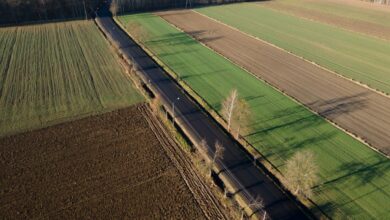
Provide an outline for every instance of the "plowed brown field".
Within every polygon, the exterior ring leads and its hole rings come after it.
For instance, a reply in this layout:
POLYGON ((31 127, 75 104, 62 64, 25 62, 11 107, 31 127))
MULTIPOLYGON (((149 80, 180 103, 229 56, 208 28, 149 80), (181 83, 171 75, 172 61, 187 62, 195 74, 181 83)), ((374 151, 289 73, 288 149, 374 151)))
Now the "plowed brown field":
POLYGON ((349 30, 358 32, 377 37, 383 39, 390 40, 390 27, 385 26, 366 21, 353 19, 340 16, 336 15, 308 9, 292 5, 287 5, 282 2, 278 1, 271 1, 267 2, 262 2, 258 4, 265 7, 289 13, 294 15, 300 17, 313 20, 320 22, 325 23, 343 28, 349 30))
POLYGON ((145 109, 143 105, 113 112, 18 135, 0 139, 0 219, 31 219, 36 218, 59 219, 124 219, 204 219, 208 217, 221 218, 217 205, 214 200, 204 211, 204 204, 198 202, 196 198, 204 198, 205 190, 201 197, 194 196, 199 190, 187 186, 205 187, 200 180, 194 180, 191 176, 183 177, 185 167, 179 170, 157 137, 156 131, 161 132, 156 127, 152 130, 150 119, 143 116, 145 109))
POLYGON ((183 30, 211 48, 233 61, 287 94, 350 132, 358 136, 386 154, 390 154, 390 98, 386 97, 346 79, 342 78, 335 74, 268 44, 192 11, 173 11, 156 13, 169 22, 183 30))

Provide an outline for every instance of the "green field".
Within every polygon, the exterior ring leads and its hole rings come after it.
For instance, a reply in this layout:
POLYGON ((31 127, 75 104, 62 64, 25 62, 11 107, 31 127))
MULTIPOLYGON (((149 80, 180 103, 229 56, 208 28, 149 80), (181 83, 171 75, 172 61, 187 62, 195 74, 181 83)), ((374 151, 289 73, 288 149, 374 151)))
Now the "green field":
MULTIPOLYGON (((120 21, 129 28, 141 25, 145 44, 164 64, 168 66, 212 107, 219 112, 221 102, 232 89, 237 88, 241 97, 248 101, 254 114, 251 133, 245 134, 248 141, 260 151, 282 172, 284 171, 284 163, 293 153, 305 149, 309 149, 315 152, 320 170, 321 182, 315 189, 316 194, 314 200, 321 210, 331 216, 349 216, 363 219, 368 217, 377 218, 390 218, 390 213, 387 205, 390 201, 390 163, 388 159, 380 155, 312 113, 285 96, 228 61, 176 29, 159 17, 149 14, 139 14, 120 17, 120 21)), ((313 211, 317 212, 318 208, 312 207, 313 211)), ((133 33, 136 37, 138 33, 133 33)))
POLYGON ((0 136, 42 127, 71 119, 124 107, 143 100, 133 87, 131 81, 121 68, 108 44, 93 22, 78 21, 80 22, 71 22, 4 28, 0 28, 0 136))
POLYGON ((258 4, 237 4, 197 9, 197 11, 243 31, 273 44, 297 55, 303 57, 335 72, 370 86, 383 92, 390 93, 390 43, 387 41, 344 30, 336 27, 316 22, 303 19, 290 15, 263 7, 258 4))
POLYGON ((384 26, 390 27, 390 13, 384 11, 376 10, 371 10, 364 8, 343 3, 343 1, 338 2, 332 1, 332 2, 321 0, 314 1, 308 0, 275 0, 272 2, 276 2, 284 5, 289 6, 297 7, 328 14, 333 15, 339 16, 347 18, 371 23, 384 26))

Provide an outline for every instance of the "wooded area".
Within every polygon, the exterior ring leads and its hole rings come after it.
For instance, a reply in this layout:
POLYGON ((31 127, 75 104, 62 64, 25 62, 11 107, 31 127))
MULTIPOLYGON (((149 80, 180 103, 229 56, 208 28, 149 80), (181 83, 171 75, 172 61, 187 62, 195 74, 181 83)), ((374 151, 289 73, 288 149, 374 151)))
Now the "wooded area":
POLYGON ((243 2, 247 0, 114 0, 112 1, 118 5, 118 12, 121 13, 136 11, 144 11, 160 9, 169 8, 179 8, 197 6, 206 5, 219 4, 223 4, 237 2, 243 2))
POLYGON ((3 1, 0 1, 0 24, 21 23, 36 21, 41 21, 57 19, 84 18, 90 14, 98 5, 101 0, 32 0, 28 1, 22 0, 7 0, 3 1))
MULTIPOLYGON (((90 17, 91 13, 95 10, 102 1, 103 0, 32 0, 28 1, 22 0, 5 0, 0 2, 0 25, 30 22, 35 21, 41 21, 59 19, 81 18, 90 17)), ((169 8, 180 8, 194 6, 213 4, 222 4, 236 2, 242 2, 246 0, 111 0, 118 5, 118 13, 122 13, 138 11, 145 11, 169 8)))

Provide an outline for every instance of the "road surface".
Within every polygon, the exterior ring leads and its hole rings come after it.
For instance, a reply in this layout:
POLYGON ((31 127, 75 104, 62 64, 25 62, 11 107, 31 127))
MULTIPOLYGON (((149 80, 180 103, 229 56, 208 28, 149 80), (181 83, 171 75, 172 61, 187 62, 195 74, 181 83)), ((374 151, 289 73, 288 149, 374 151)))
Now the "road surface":
POLYGON ((222 160, 218 161, 220 167, 223 166, 228 168, 228 171, 223 171, 220 175, 228 176, 237 191, 232 193, 239 194, 250 201, 258 196, 263 199, 266 211, 268 216, 273 219, 306 219, 308 218, 301 207, 277 187, 274 183, 263 171, 253 164, 252 159, 219 127, 215 121, 202 111, 200 107, 192 101, 172 79, 124 32, 120 29, 110 16, 106 7, 101 7, 97 14, 96 21, 99 26, 110 40, 116 44, 126 59, 135 61, 138 65, 141 71, 142 77, 153 89, 159 93, 168 110, 172 111, 173 105, 175 110, 176 121, 195 143, 203 139, 209 144, 207 152, 210 157, 214 151, 214 144, 217 140, 222 143, 225 148, 224 156, 222 160))

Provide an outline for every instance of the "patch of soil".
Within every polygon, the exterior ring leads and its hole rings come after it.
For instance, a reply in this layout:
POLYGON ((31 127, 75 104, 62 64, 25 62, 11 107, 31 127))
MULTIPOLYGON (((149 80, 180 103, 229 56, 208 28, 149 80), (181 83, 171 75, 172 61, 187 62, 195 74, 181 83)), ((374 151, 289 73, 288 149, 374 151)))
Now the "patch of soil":
POLYGON ((357 20, 335 15, 317 11, 315 11, 295 6, 290 5, 286 5, 281 2, 277 1, 272 1, 264 3, 259 3, 259 5, 272 9, 288 13, 299 17, 321 22, 332 25, 349 30, 357 32, 387 40, 390 40, 390 27, 363 21, 361 20, 357 20))
POLYGON ((95 219, 202 219, 207 217, 181 175, 179 171, 165 151, 142 112, 145 107, 138 106, 100 115, 14 136, 6 137, 0 140, 0 219, 28 219, 37 218, 60 219, 88 218, 95 219))

